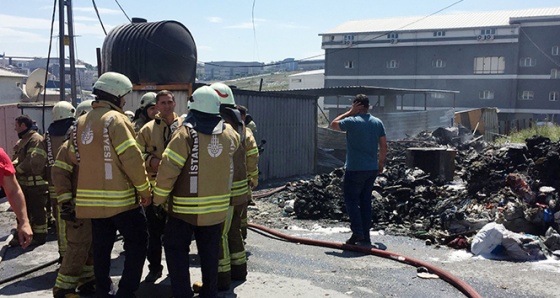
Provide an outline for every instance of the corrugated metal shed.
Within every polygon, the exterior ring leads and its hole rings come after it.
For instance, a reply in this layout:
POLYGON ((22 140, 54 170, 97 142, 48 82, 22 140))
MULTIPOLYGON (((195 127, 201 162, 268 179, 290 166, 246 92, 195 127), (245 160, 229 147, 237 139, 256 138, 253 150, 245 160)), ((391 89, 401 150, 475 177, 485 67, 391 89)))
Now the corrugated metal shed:
POLYGON ((554 8, 542 8, 519 10, 465 13, 438 15, 433 15, 426 18, 425 16, 390 18, 385 19, 359 20, 346 22, 319 35, 339 34, 348 33, 381 32, 406 31, 440 29, 447 29, 474 28, 494 26, 497 27, 510 25, 510 18, 515 18, 517 22, 521 18, 548 17, 560 17, 560 7, 554 8))
POLYGON ((316 162, 317 127, 317 96, 294 95, 275 92, 263 92, 233 89, 236 103, 245 106, 257 125, 255 136, 257 143, 266 140, 265 149, 259 160, 260 178, 264 180, 311 174, 315 172, 316 162))

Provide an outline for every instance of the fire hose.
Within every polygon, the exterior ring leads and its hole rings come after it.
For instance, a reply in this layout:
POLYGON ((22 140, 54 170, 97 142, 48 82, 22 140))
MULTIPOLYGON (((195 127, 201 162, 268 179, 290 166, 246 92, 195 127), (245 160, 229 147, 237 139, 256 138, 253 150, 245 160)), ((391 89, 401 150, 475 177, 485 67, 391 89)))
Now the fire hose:
MULTIPOLYGON (((373 248, 348 244, 303 238, 287 235, 258 224, 250 223, 248 225, 251 229, 255 229, 294 243, 338 249, 349 251, 353 251, 376 256, 386 258, 417 267, 426 267, 431 273, 435 274, 440 278, 456 288, 468 297, 482 297, 470 285, 449 272, 423 261, 412 258, 399 254, 373 248)), ((265 197, 285 189, 289 185, 285 185, 263 193, 253 194, 253 198, 265 197)))
MULTIPOLYGON (((253 230, 257 230, 294 243, 331 248, 358 252, 394 260, 399 262, 417 267, 425 267, 432 273, 456 288, 468 297, 477 298, 482 297, 470 285, 449 272, 425 262, 399 254, 368 247, 346 244, 342 243, 318 240, 296 237, 284 234, 258 224, 250 223, 247 225, 253 230)), ((57 263, 58 259, 46 263, 9 277, 4 279, 0 280, 0 285, 14 280, 57 263)), ((258 198, 267 196, 285 189, 289 185, 285 185, 264 193, 253 194, 253 198, 258 198)), ((117 237, 117 241, 121 237, 117 237)))

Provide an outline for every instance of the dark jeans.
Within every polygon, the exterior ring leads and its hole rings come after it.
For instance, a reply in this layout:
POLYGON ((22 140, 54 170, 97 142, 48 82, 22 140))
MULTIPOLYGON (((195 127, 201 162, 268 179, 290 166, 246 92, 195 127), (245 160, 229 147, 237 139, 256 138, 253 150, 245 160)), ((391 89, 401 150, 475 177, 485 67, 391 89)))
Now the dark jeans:
POLYGON ((147 218, 149 237, 148 245, 147 258, 149 264, 148 266, 150 271, 157 271, 163 269, 162 262, 162 237, 164 233, 166 218, 167 216, 164 210, 159 206, 154 206, 153 204, 145 208, 147 218))
POLYGON ((378 171, 345 171, 343 190, 346 210, 350 220, 350 226, 352 233, 358 236, 364 237, 366 241, 370 241, 369 231, 371 227, 373 213, 372 210, 372 193, 374 182, 377 176, 378 171))
POLYGON ((137 208, 116 215, 108 218, 92 219, 92 232, 94 263, 94 270, 96 281, 96 291, 97 297, 110 297, 109 293, 112 283, 110 278, 111 256, 117 230, 123 236, 125 256, 124 267, 118 288, 117 297, 134 297, 134 293, 139 287, 141 277, 147 250, 147 245, 148 237, 146 219, 142 208, 137 208))
POLYGON ((209 226, 194 226, 182 220, 169 216, 167 222, 164 235, 164 244, 166 259, 170 277, 172 290, 174 297, 193 297, 193 293, 191 287, 189 268, 189 247, 194 233, 201 264, 201 269, 203 286, 200 292, 200 297, 209 298, 217 297, 217 292, 218 258, 221 233, 220 228, 220 224, 209 226))

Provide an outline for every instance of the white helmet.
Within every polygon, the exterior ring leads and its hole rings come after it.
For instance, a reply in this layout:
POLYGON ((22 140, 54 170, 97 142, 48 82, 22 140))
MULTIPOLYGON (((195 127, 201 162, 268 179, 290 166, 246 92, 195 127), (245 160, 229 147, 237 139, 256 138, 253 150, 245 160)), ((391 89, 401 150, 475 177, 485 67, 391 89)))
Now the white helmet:
POLYGON ((119 99, 132 91, 133 86, 129 78, 122 74, 114 72, 106 72, 100 76, 93 86, 94 93, 95 95, 95 90, 99 90, 114 96, 119 99))
POLYGON ((195 90, 192 95, 192 101, 189 101, 189 109, 198 111, 210 114, 220 114, 220 100, 218 95, 213 89, 208 86, 202 86, 195 90))
POLYGON ((234 96, 230 87, 222 83, 214 83, 209 86, 213 89, 214 89, 219 97, 221 104, 231 105, 235 105, 235 103, 234 96))
POLYGON ((76 109, 75 115, 74 117, 76 118, 82 115, 87 113, 93 109, 92 106, 92 104, 94 100, 87 100, 83 101, 79 104, 78 105, 76 109))
POLYGON ((134 112, 133 112, 129 110, 125 111, 124 110, 124 114, 132 121, 135 115, 134 112))
POLYGON ((65 119, 69 118, 73 118, 75 113, 75 109, 72 104, 66 101, 58 101, 54 106, 52 110, 53 116, 53 121, 56 121, 65 119))
POLYGON ((140 109, 144 109, 149 106, 157 104, 156 103, 156 98, 157 94, 154 92, 147 92, 141 97, 140 104, 140 109))

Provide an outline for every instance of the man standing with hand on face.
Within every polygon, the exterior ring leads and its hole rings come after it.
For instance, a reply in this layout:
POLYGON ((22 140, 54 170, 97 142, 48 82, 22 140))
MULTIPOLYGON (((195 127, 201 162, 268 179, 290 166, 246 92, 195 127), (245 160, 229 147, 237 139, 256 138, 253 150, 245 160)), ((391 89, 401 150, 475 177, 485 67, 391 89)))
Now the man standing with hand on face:
POLYGON ((383 171, 386 159, 387 145, 384 126, 381 120, 368 113, 369 105, 369 98, 363 94, 357 94, 354 99, 350 110, 336 117, 331 124, 332 129, 346 131, 347 147, 344 182, 343 187, 344 198, 347 212, 349 217, 352 235, 345 244, 371 246, 370 231, 372 220, 372 190, 377 175, 383 171))

